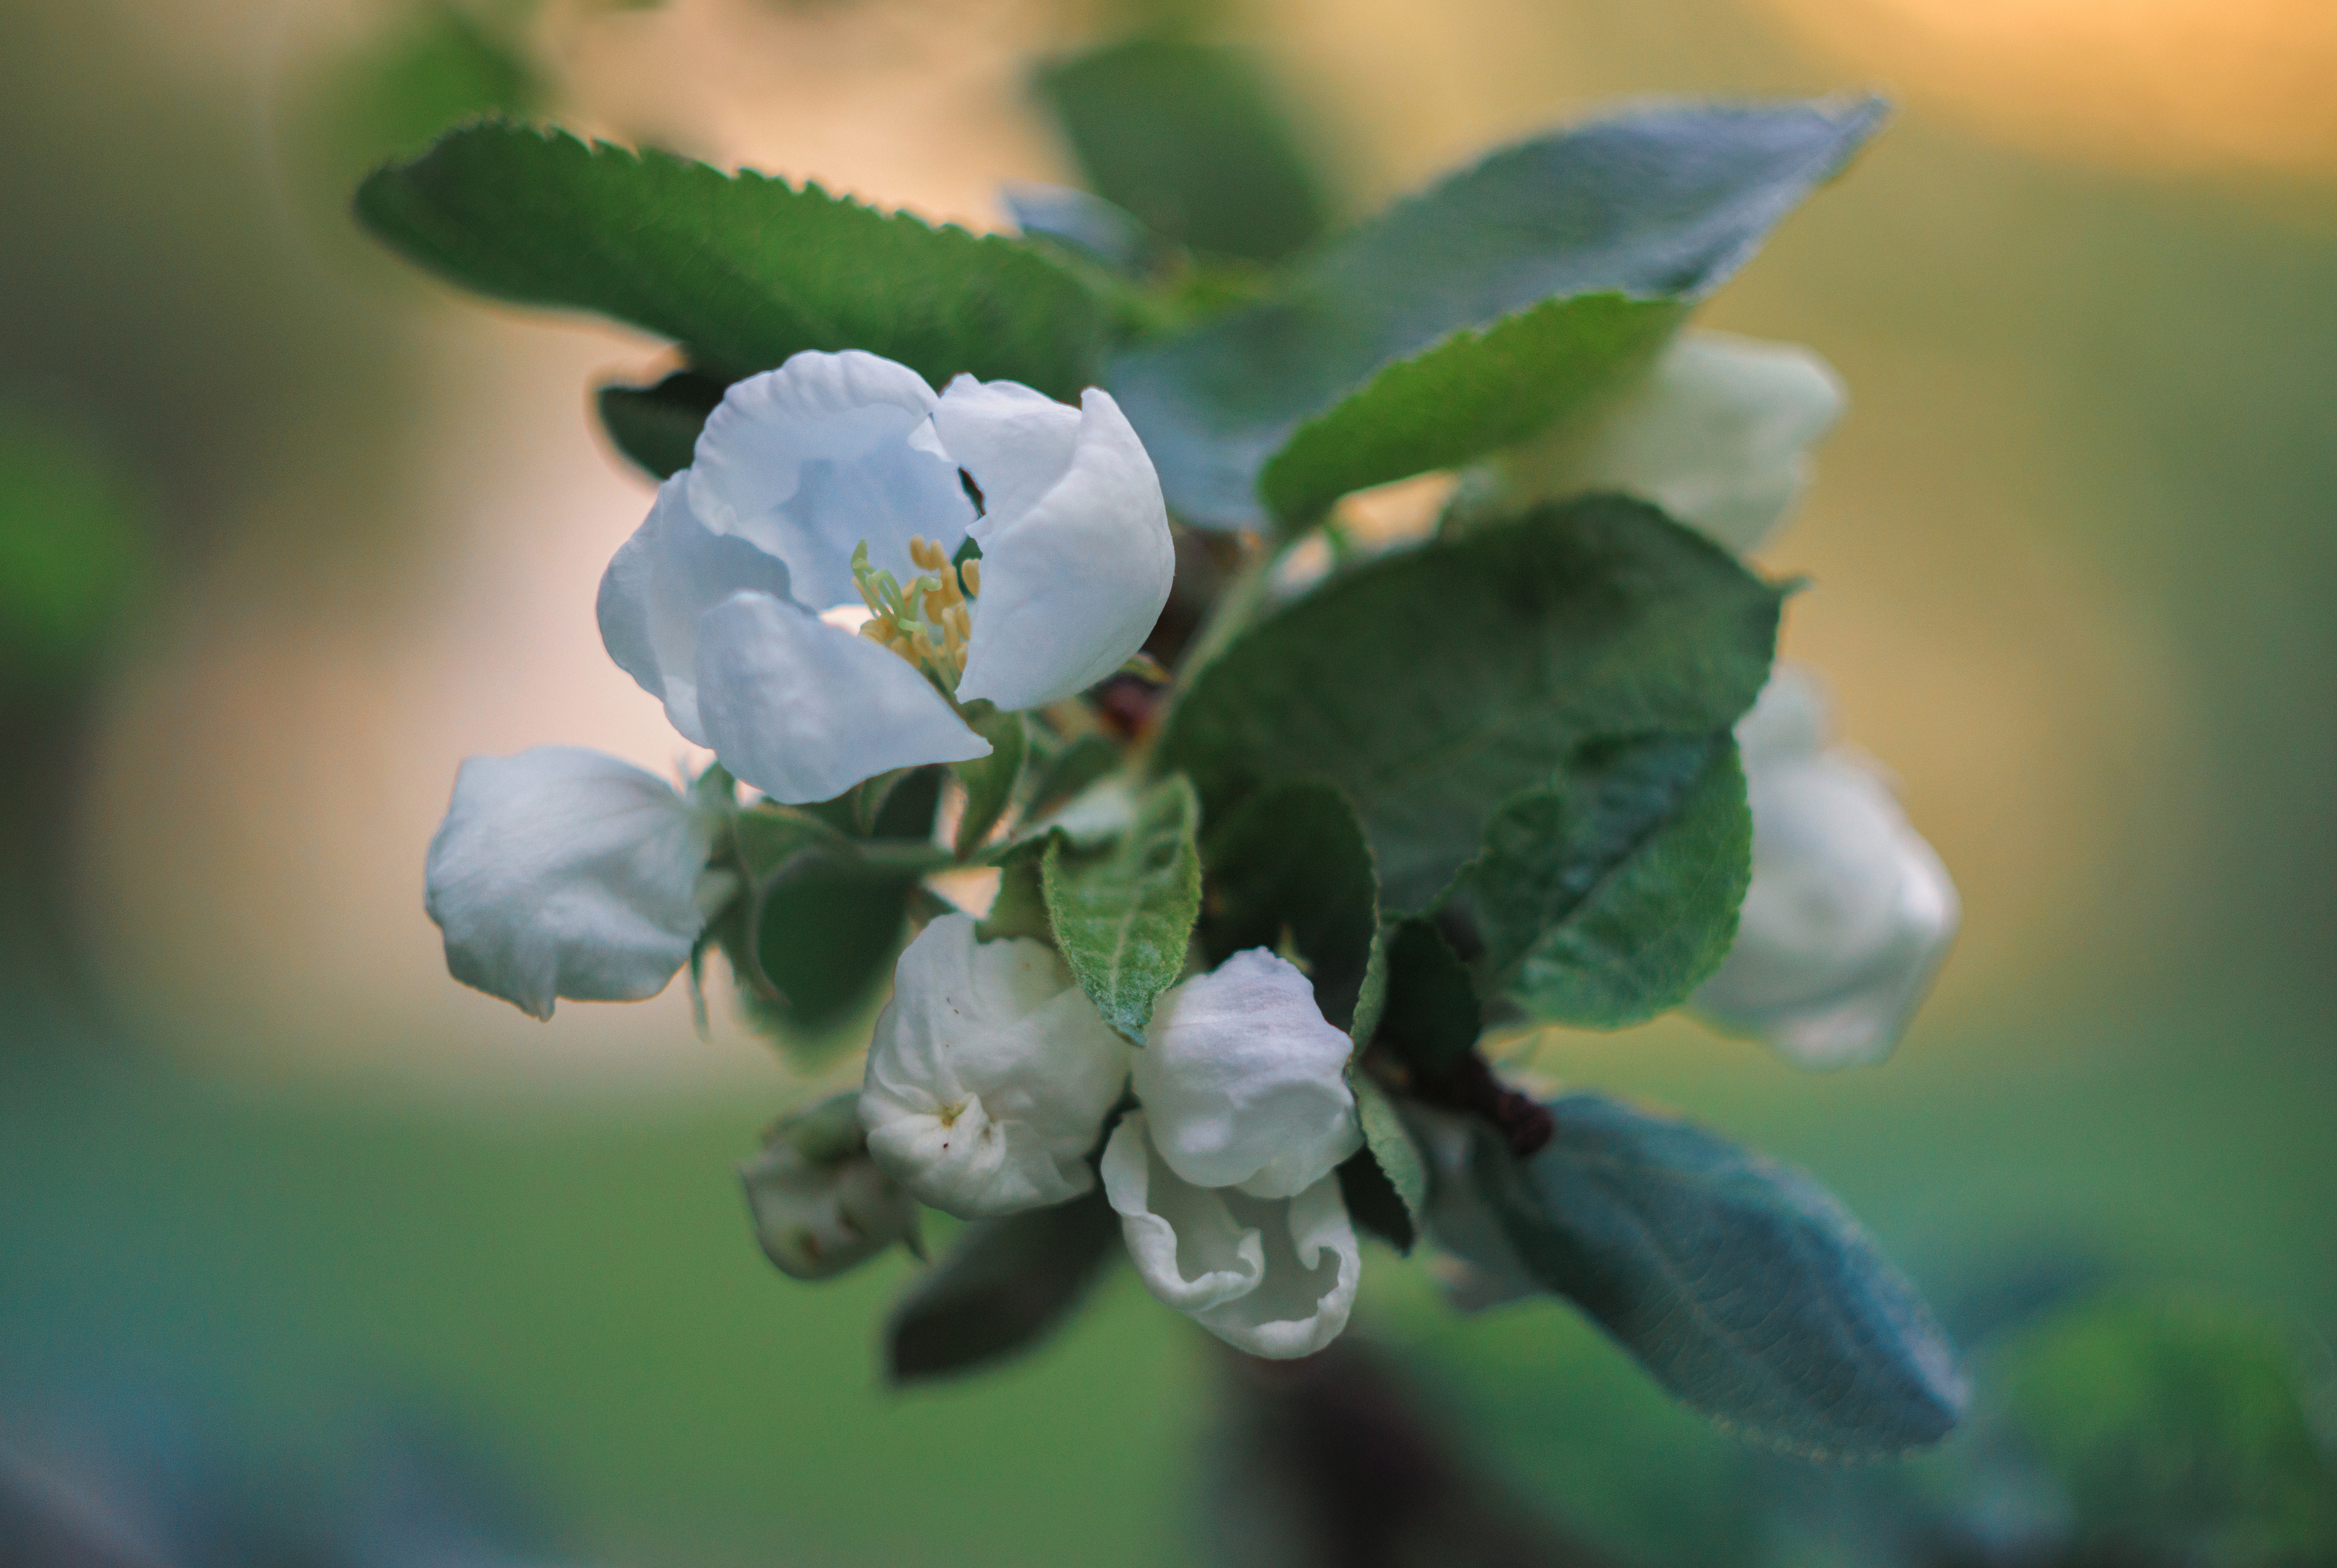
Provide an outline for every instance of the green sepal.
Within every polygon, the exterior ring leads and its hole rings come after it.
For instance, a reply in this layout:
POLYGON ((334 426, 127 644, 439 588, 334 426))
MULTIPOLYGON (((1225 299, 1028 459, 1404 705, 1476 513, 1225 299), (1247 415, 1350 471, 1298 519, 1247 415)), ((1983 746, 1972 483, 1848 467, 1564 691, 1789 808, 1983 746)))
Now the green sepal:
POLYGON ((1354 1222, 1405 1254, 1415 1244, 1425 1221, 1429 1184, 1428 1164, 1385 1090, 1364 1072, 1350 1069, 1349 1083, 1354 1095, 1365 1145, 1337 1169, 1343 1196, 1354 1222))

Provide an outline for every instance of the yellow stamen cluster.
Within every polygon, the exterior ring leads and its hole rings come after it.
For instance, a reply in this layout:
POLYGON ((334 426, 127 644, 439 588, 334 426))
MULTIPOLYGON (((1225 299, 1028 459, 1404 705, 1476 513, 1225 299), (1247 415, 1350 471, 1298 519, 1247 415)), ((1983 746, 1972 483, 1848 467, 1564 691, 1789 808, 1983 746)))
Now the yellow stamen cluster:
POLYGON ((952 691, 963 672, 971 632, 970 601, 980 594, 979 560, 955 567, 941 544, 914 535, 907 547, 913 562, 925 574, 901 587, 889 573, 868 567, 865 542, 855 554, 855 576, 872 618, 861 627, 861 634, 934 673, 952 691))

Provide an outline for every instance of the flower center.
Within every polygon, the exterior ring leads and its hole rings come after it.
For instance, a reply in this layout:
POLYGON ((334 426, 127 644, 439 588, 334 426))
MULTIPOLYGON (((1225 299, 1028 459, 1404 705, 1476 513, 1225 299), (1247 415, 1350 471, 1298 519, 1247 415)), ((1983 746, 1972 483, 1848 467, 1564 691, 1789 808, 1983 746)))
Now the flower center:
POLYGON ((980 592, 980 560, 953 564, 941 544, 913 535, 908 547, 912 561, 925 573, 902 586, 889 571, 872 567, 865 541, 857 545, 852 560, 853 576, 871 615, 859 632, 930 674, 953 695, 963 674, 971 631, 970 604, 980 592))

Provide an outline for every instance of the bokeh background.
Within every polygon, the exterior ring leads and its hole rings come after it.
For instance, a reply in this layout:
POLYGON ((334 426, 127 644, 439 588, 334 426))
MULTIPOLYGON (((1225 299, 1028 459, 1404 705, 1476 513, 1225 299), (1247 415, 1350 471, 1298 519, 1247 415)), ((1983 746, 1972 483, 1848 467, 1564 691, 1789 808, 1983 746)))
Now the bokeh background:
MULTIPOLYGON (((631 1562, 1178 1563, 1197 1561, 1221 1372, 1198 1336, 1121 1274, 1055 1346, 1012 1370, 908 1396, 881 1388, 873 1336, 905 1259, 815 1290, 779 1279, 755 1251, 730 1171, 767 1120, 813 1086, 721 1013, 700 1038, 680 989, 637 1008, 566 1007, 548 1027, 450 982, 420 903, 421 856, 462 756, 565 740, 666 766, 680 744, 597 642, 593 587, 649 497, 589 419, 592 382, 659 368, 660 346, 610 327, 478 306, 374 252, 344 215, 356 175, 457 113, 494 102, 984 228, 1004 227, 998 184, 1072 172, 1030 87, 1034 63, 1159 21, 1157 10, 1051 0, 553 0, 452 9, 339 0, 0 0, 0 1440, 69 1466, 100 1454, 180 1479, 223 1463, 262 1499, 340 1497, 380 1472, 385 1431, 416 1431, 534 1511, 547 1549, 631 1562)), ((1542 1042, 1535 1070, 1684 1109, 1820 1174, 1955 1320, 2021 1280, 2093 1271, 2239 1304, 2305 1346, 2337 1323, 2337 10, 2309 0, 1227 0, 1198 25, 1259 52, 1354 216, 1486 148, 1631 95, 1890 91, 1897 124, 1706 311, 1707 324, 1814 346, 1853 389, 1805 511, 1765 560, 1814 584, 1791 606, 1787 648, 1828 677, 1850 736, 1890 765, 1965 894, 1965 934, 1925 1015, 1887 1066, 1816 1078, 1684 1023, 1542 1042)), ((1750 1560, 1777 1472, 1681 1411, 1559 1308, 1453 1318, 1418 1264, 1373 1253, 1359 1328, 1399 1358, 1494 1473, 1612 1545, 1682 1561, 1750 1560)))

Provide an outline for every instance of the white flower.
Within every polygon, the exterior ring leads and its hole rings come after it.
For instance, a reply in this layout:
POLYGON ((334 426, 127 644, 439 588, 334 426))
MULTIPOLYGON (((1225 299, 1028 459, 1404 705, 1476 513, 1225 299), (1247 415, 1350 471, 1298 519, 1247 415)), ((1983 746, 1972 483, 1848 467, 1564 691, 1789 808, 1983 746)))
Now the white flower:
POLYGON ((619 759, 582 748, 545 745, 505 758, 473 757, 461 765, 448 813, 428 848, 425 908, 444 932, 448 969, 457 979, 548 1019, 557 997, 579 1000, 636 1000, 657 994, 687 959, 706 917, 736 891, 735 879, 707 868, 721 814, 719 806, 685 798, 665 781, 619 759))
POLYGON ((1761 1038, 1805 1066, 1828 1067, 1874 1061, 1886 1055, 1905 1029, 1952 942, 1961 918, 1957 891, 1935 852, 1908 823, 1881 769, 1849 747, 1827 747, 1824 701, 1807 674, 1781 666, 1736 731, 1744 758, 1754 827, 1753 875, 1736 940, 1722 968, 1695 994, 1694 1007, 1724 1029, 1761 1038))
POLYGON ((1171 1169, 1185 1181, 1207 1188, 1233 1187, 1258 1198, 1287 1198, 1313 1185, 1362 1145, 1354 1099, 1345 1076, 1353 1042, 1322 1017, 1307 976, 1268 950, 1256 949, 1233 955, 1214 971, 1188 980, 1160 998, 1144 1049, 1133 1064, 1133 1088, 1149 1115, 1154 1144, 1171 1169))
POLYGON ((879 1018, 870 1047, 859 1109, 871 1153, 881 1167, 921 1201, 961 1217, 975 1218, 1061 1203, 1091 1190, 1095 1177, 1086 1160, 1126 1082, 1129 1047, 1102 1019, 1051 949, 1027 938, 978 943, 973 920, 953 913, 929 924, 897 960, 894 995, 879 1018))
POLYGON ((1287 1359, 1313 1354, 1331 1343, 1348 1320, 1360 1277, 1361 1251, 1335 1174, 1326 1174, 1292 1197, 1261 1200, 1230 1187, 1197 1186, 1179 1176, 1165 1159, 1148 1126, 1147 1113, 1138 1109, 1120 1121, 1106 1148, 1100 1168, 1108 1199, 1121 1217, 1124 1240, 1139 1275, 1151 1292, 1237 1349, 1266 1359, 1287 1359))
POLYGON ((772 1129, 764 1153, 738 1167, 760 1243, 774 1264, 791 1277, 812 1281, 837 1274, 902 1240, 916 1250, 918 1212, 915 1203, 868 1158, 853 1094, 840 1095, 782 1121, 772 1129))
POLYGON ((955 705, 985 699, 1002 710, 1032 707, 1072 695, 1115 672, 1148 637, 1168 596, 1175 561, 1156 472, 1110 395, 1090 388, 1076 411, 1014 384, 959 377, 939 397, 914 370, 864 352, 807 353, 732 386, 700 433, 692 466, 665 482, 645 523, 613 558, 600 590, 599 620, 611 657, 658 698, 684 736, 712 748, 735 775, 784 803, 827 800, 863 779, 908 765, 973 760, 990 749, 961 719, 955 705), (962 573, 950 563, 969 536, 981 547, 979 564, 962 573), (982 492, 980 515, 961 480, 962 468, 982 492))
POLYGON ((1716 332, 1687 332, 1676 336, 1641 380, 1592 421, 1512 450, 1497 463, 1505 491, 1517 499, 1561 498, 1594 491, 1619 490, 1644 497, 1735 552, 1757 549, 1797 501, 1809 478, 1807 450, 1833 426, 1844 404, 1841 381, 1822 359, 1799 346, 1765 344, 1716 332))
POLYGON ((1131 1077, 1141 1105, 1116 1128, 1101 1164, 1106 1190, 1139 1274, 1155 1295, 1240 1349, 1272 1359, 1311 1354, 1331 1342, 1346 1322, 1360 1274, 1360 1251, 1337 1182, 1335 1168, 1363 1145, 1354 1101, 1345 1075, 1352 1041, 1322 1017, 1306 977, 1287 961, 1260 948, 1245 951, 1162 996, 1131 1077))

